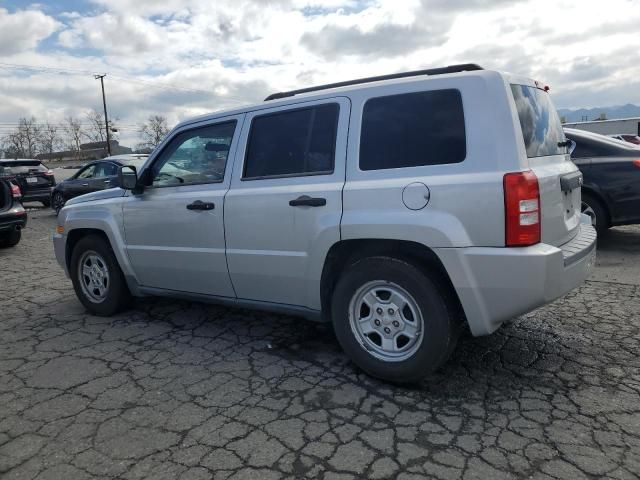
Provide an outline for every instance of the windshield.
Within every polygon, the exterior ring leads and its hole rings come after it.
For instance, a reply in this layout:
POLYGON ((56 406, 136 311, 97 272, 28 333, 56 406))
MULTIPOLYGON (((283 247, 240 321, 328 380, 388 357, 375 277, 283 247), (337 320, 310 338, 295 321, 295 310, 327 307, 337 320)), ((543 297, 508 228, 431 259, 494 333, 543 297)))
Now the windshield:
POLYGON ((528 158, 555 155, 568 154, 568 147, 557 144, 566 141, 560 120, 548 93, 540 89, 524 85, 510 85, 514 98, 528 158))

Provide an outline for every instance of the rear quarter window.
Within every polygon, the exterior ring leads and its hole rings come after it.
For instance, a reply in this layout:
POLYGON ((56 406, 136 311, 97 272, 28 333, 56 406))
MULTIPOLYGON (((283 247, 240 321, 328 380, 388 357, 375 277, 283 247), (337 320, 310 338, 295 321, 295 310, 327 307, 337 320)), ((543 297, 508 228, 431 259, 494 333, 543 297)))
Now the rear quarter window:
POLYGON ((460 91, 455 89, 445 89, 372 98, 365 103, 363 111, 359 165, 361 170, 374 170, 458 163, 466 158, 466 136, 463 106, 460 91))
POLYGON ((568 152, 567 147, 561 147, 557 144, 565 141, 563 129, 558 115, 548 93, 540 89, 525 85, 511 85, 511 88, 517 111, 527 155, 530 158, 554 155, 562 155, 568 152))

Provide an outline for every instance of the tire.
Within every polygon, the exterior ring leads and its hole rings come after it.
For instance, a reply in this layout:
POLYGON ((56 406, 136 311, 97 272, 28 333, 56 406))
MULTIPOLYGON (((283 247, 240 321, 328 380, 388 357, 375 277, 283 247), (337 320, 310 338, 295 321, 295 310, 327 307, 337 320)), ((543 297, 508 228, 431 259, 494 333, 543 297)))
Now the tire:
POLYGON ((20 242, 21 238, 21 230, 13 230, 13 231, 6 233, 0 235, 0 248, 6 248, 15 246, 20 242))
POLYGON ((443 286, 438 275, 425 272, 404 260, 388 257, 369 257, 358 261, 347 268, 338 281, 332 297, 332 319, 337 338, 343 349, 355 364, 371 376, 392 382, 403 383, 416 382, 436 370, 446 361, 453 350, 460 330, 458 310, 447 287, 443 286), (411 338, 411 333, 417 331, 421 332, 411 338), (357 318, 365 318, 363 322, 357 322, 357 318), (389 333, 385 339, 385 327, 389 333))
POLYGON ((602 234, 610 227, 608 215, 604 207, 600 201, 592 196, 587 194, 583 194, 582 199, 581 212, 587 214, 592 218, 592 222, 598 234, 602 234))
POLYGON ((110 316, 128 307, 131 300, 131 296, 116 258, 108 242, 99 235, 89 235, 80 239, 73 249, 70 265, 70 274, 77 297, 90 313, 100 316, 110 316), (87 266, 86 274, 80 274, 81 265, 87 266))
POLYGON ((63 207, 65 203, 64 197, 61 192, 55 192, 53 195, 51 204, 54 211, 55 211, 56 215, 58 215, 60 211, 63 207))
POLYGON ((51 206, 51 202, 50 200, 46 200, 41 202, 45 208, 50 208, 51 206))

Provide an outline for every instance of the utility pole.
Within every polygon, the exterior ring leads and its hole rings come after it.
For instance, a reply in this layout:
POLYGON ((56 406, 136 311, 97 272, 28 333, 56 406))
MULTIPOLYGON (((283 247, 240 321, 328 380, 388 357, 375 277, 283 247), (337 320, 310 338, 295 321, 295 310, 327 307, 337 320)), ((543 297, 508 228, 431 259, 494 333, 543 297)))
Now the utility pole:
POLYGON ((108 156, 111 156, 110 140, 109 129, 109 124, 107 112, 105 93, 104 86, 104 78, 107 74, 98 74, 94 75, 94 79, 100 79, 101 83, 104 112, 105 122, 106 138, 107 150, 108 156))

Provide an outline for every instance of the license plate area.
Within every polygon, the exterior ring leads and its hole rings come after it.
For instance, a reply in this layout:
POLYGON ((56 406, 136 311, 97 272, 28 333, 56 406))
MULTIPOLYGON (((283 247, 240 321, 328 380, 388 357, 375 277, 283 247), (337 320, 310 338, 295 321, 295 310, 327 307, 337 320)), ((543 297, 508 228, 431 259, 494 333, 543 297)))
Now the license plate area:
POLYGON ((26 177, 26 182, 29 184, 33 184, 38 183, 38 178, 36 177, 26 177))

